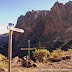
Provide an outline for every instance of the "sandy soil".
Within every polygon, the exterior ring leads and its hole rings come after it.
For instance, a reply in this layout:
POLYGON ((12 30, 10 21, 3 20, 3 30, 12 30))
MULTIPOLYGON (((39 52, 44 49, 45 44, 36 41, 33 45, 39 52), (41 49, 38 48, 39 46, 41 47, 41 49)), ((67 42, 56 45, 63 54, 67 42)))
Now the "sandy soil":
MULTIPOLYGON (((33 67, 27 68, 20 66, 15 65, 17 64, 12 63, 11 70, 13 72, 72 72, 72 59, 68 60, 63 60, 59 62, 52 62, 42 63, 42 62, 37 64, 39 65, 37 67, 33 67)), ((8 70, 8 67, 7 68, 8 70)))

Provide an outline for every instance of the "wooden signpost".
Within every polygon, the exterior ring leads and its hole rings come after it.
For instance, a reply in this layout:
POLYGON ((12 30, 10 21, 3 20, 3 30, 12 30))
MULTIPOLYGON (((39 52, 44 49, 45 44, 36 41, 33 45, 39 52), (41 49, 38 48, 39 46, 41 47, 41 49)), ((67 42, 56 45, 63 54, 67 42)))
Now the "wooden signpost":
POLYGON ((14 24, 10 23, 9 24, 7 28, 9 31, 9 44, 8 53, 9 65, 9 72, 11 72, 11 64, 12 52, 12 35, 13 31, 19 32, 23 33, 24 31, 24 30, 16 28, 14 28, 14 24))
POLYGON ((30 48, 30 40, 28 40, 28 48, 21 48, 21 50, 28 50, 28 60, 30 60, 30 50, 35 50, 37 48, 30 48))

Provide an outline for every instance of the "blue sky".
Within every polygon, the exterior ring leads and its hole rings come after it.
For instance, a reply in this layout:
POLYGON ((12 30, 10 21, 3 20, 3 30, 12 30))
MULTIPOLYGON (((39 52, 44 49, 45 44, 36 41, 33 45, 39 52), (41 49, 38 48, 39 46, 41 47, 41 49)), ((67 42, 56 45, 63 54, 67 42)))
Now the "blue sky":
POLYGON ((0 34, 4 33, 5 32, 6 32, 6 26, 9 24, 7 23, 12 23, 16 24, 17 20, 20 15, 25 15, 27 11, 36 10, 50 10, 50 9, 54 4, 56 1, 60 1, 59 2, 64 4, 69 1, 72 1, 72 0, 0 0, 0 34), (4 30, 5 30, 5 31, 4 31, 4 30))

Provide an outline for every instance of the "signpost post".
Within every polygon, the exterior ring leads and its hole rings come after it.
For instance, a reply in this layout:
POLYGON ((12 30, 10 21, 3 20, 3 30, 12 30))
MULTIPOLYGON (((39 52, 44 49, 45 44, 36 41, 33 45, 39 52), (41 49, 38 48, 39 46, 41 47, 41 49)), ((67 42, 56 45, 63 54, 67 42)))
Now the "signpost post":
POLYGON ((28 40, 28 48, 21 48, 21 50, 28 50, 28 60, 30 60, 30 50, 35 50, 37 48, 30 48, 30 40, 28 40))
POLYGON ((9 72, 11 72, 11 64, 12 52, 12 35, 13 31, 19 32, 23 33, 24 31, 24 30, 16 28, 14 28, 14 24, 10 23, 9 24, 7 28, 9 31, 9 44, 8 53, 9 65, 9 72))

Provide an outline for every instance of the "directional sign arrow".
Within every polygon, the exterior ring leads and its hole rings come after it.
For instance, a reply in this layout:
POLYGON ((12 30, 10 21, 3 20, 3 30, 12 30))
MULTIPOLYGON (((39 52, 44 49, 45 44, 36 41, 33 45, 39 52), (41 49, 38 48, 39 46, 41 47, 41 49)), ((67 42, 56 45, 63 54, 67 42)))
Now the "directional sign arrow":
POLYGON ((10 30, 18 32, 24 33, 24 30, 23 29, 15 28, 12 26, 7 26, 7 29, 10 30))
POLYGON ((24 33, 24 30, 23 29, 15 28, 14 27, 13 31, 24 33))
POLYGON ((9 44, 8 53, 9 65, 9 71, 7 72, 11 72, 11 64, 12 52, 12 35, 13 31, 19 32, 23 33, 25 31, 23 29, 15 28, 14 29, 14 24, 13 23, 9 23, 7 27, 7 28, 9 31, 9 44))

